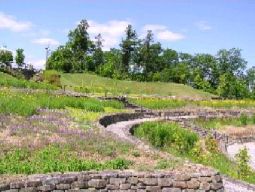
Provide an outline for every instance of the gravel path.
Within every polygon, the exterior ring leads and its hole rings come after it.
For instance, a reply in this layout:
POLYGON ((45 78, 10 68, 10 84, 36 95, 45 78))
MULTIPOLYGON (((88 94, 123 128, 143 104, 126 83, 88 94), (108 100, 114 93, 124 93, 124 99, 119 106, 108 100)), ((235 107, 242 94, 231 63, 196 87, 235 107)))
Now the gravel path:
MULTIPOLYGON (((118 137, 127 141, 134 144, 140 149, 150 152, 155 152, 156 150, 142 142, 142 141, 132 135, 130 132, 131 127, 137 124, 144 123, 142 122, 155 121, 160 120, 160 118, 142 118, 144 119, 139 119, 128 121, 124 121, 113 124, 106 127, 106 130, 118 136, 118 137)), ((223 183, 225 191, 226 192, 255 192, 255 187, 254 185, 250 185, 246 183, 230 179, 231 178, 223 177, 223 183)), ((233 155, 243 146, 235 145, 234 146, 230 146, 228 149, 229 153, 233 155)), ((250 150, 253 155, 254 161, 255 163, 255 143, 251 143, 251 144, 247 143, 247 148, 251 149, 250 150)), ((172 117, 173 120, 179 118, 177 117, 172 117)), ((168 155, 163 153, 160 155, 168 155)), ((182 117, 180 118, 184 118, 186 117, 182 117)), ((195 117, 190 117, 193 118, 195 117)))
POLYGON ((247 184, 247 183, 235 180, 225 177, 223 177, 223 183, 225 191, 226 192, 254 192, 255 190, 255 186, 253 185, 247 184))
POLYGON ((145 118, 141 119, 137 119, 129 121, 124 121, 113 124, 110 125, 106 127, 106 131, 112 132, 113 133, 120 138, 125 140, 131 143, 136 145, 139 149, 142 149, 149 152, 150 151, 155 151, 148 145, 147 145, 137 138, 133 136, 130 132, 130 130, 134 125, 139 124, 145 122, 152 121, 156 121, 161 119, 159 118, 145 118))

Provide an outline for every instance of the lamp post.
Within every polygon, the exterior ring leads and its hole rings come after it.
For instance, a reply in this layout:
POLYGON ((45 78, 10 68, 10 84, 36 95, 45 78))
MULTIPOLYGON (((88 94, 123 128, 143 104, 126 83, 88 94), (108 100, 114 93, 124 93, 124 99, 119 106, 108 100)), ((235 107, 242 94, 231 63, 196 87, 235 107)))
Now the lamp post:
POLYGON ((49 44, 46 48, 45 46, 46 56, 45 64, 45 68, 46 70, 47 61, 49 56, 50 50, 49 44))

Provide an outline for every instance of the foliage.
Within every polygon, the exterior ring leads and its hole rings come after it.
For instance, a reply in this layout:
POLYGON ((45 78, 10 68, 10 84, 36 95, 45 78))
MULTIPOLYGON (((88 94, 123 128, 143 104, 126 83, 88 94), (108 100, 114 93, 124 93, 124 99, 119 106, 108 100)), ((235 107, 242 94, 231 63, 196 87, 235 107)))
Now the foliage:
POLYGON ((13 55, 11 51, 3 49, 1 49, 0 52, 0 64, 4 64, 4 66, 9 67, 11 67, 11 63, 13 62, 13 55))
POLYGON ((237 153, 235 157, 238 165, 238 177, 241 178, 245 178, 249 176, 251 172, 251 169, 249 165, 250 157, 248 153, 248 151, 246 147, 242 149, 238 152, 240 153, 237 153))
POLYGON ((19 66, 17 67, 21 67, 25 64, 24 63, 25 58, 24 51, 23 49, 17 49, 16 52, 15 60, 17 65, 19 66))
MULTIPOLYGON (((184 84, 218 95, 224 98, 238 99, 254 97, 255 93, 254 85, 255 79, 254 71, 252 68, 245 73, 247 63, 242 57, 240 48, 233 48, 228 50, 224 49, 219 50, 216 55, 204 54, 199 54, 191 55, 187 53, 180 53, 171 49, 163 49, 160 42, 154 42, 152 30, 148 30, 144 39, 139 39, 135 30, 132 25, 128 25, 125 31, 125 36, 121 41, 119 48, 110 49, 110 51, 103 51, 103 38, 100 33, 95 37, 95 41, 92 41, 88 33, 89 27, 87 20, 83 19, 74 29, 69 32, 68 36, 68 40, 65 44, 60 46, 52 53, 47 62, 46 69, 55 69, 55 70, 69 73, 90 71, 98 74, 102 76, 117 79, 123 79, 139 81, 155 81, 172 82, 184 84)), ((9 66, 12 60, 10 54, 7 60, 6 53, 2 58, 0 53, 0 61, 9 66)))
POLYGON ((43 79, 45 82, 56 86, 59 87, 61 86, 60 78, 61 76, 57 71, 53 70, 45 70, 43 73, 43 79))
POLYGON ((70 151, 67 146, 63 146, 53 145, 54 146, 49 146, 42 149, 36 151, 32 151, 27 149, 18 149, 8 152, 4 155, 0 157, 0 174, 8 173, 23 174, 43 173, 56 172, 79 171, 92 170, 115 169, 127 169, 131 163, 130 161, 120 158, 115 159, 103 162, 98 162, 90 160, 85 160, 78 157, 80 156, 70 151))
POLYGON ((248 118, 246 114, 241 114, 240 118, 239 118, 242 125, 247 125, 248 122, 248 118))
POLYGON ((134 135, 140 138, 142 138, 148 141, 154 146, 160 148, 172 148, 177 150, 178 152, 183 153, 189 152, 193 147, 195 143, 198 139, 198 136, 194 133, 190 131, 186 130, 182 128, 177 124, 176 123, 158 122, 147 122, 149 123, 144 123, 138 126, 134 131, 134 135))

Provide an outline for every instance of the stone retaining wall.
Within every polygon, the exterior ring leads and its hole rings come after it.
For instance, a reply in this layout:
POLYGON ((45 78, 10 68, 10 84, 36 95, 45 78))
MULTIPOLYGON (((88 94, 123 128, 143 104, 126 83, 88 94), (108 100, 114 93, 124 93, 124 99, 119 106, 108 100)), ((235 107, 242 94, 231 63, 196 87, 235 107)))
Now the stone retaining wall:
POLYGON ((0 184, 0 191, 11 192, 47 191, 64 192, 69 192, 78 191, 82 192, 91 191, 126 191, 133 192, 137 191, 144 192, 155 192, 159 191, 166 192, 190 192, 201 191, 219 192, 224 191, 222 179, 220 175, 216 172, 200 166, 197 166, 183 172, 152 172, 154 173, 144 172, 119 171, 111 172, 91 172, 69 173, 62 174, 40 175, 32 175, 27 178, 20 181, 17 181, 6 184, 0 184))
POLYGON ((145 113, 118 113, 120 114, 109 115, 102 117, 99 121, 99 123, 105 127, 107 127, 109 125, 119 122, 123 121, 127 121, 141 118, 145 117, 145 113))

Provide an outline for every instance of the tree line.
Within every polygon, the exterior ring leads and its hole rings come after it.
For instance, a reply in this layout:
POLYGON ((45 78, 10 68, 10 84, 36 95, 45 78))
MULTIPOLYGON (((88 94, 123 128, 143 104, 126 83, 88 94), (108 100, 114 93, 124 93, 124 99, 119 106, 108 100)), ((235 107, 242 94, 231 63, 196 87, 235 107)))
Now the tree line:
POLYGON ((118 79, 125 79, 139 81, 155 81, 180 83, 192 86, 192 87, 216 94, 225 98, 251 98, 255 97, 255 67, 247 69, 247 63, 241 54, 241 50, 237 48, 233 48, 228 50, 224 49, 219 50, 216 55, 206 54, 197 54, 193 55, 186 53, 182 53, 168 48, 164 49, 160 42, 155 42, 153 32, 149 29, 144 39, 139 39, 137 34, 132 25, 128 25, 125 31, 125 35, 122 39, 118 48, 113 48, 108 51, 103 51, 103 37, 99 33, 93 41, 89 35, 88 30, 89 26, 87 20, 82 20, 75 29, 70 31, 68 35, 68 40, 65 45, 60 46, 52 53, 47 62, 46 69, 53 69, 69 73, 89 71, 94 72, 102 76, 118 79))
POLYGON ((21 68, 25 65, 24 61, 25 59, 24 50, 20 48, 16 50, 16 55, 14 59, 13 53, 12 51, 5 49, 0 49, 0 66, 3 68, 9 67, 11 68, 15 58, 15 62, 19 68, 21 68))

